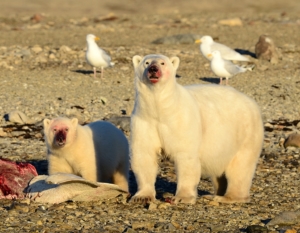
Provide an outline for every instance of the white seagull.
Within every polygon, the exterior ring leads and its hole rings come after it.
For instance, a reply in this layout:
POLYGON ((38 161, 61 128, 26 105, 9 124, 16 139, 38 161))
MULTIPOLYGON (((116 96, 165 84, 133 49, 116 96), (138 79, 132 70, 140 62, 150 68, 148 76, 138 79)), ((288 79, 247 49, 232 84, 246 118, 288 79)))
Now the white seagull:
POLYGON ((220 84, 222 84, 222 78, 225 77, 226 79, 226 85, 228 85, 228 79, 236 74, 244 72, 248 70, 252 70, 253 67, 246 68, 238 66, 239 65, 234 64, 230 61, 229 60, 225 60, 221 57, 221 53, 217 50, 207 55, 211 60, 210 66, 213 73, 219 77, 220 77, 220 84))
POLYGON ((230 48, 225 45, 215 42, 214 41, 212 37, 207 35, 202 37, 201 38, 201 39, 195 41, 195 43, 200 43, 200 50, 203 56, 209 60, 212 60, 207 55, 211 53, 216 50, 217 50, 220 52, 223 59, 234 61, 249 61, 249 59, 234 50, 230 48))
POLYGON ((104 68, 111 66, 115 65, 113 64, 115 63, 111 62, 111 58, 104 50, 99 47, 98 46, 96 42, 98 40, 100 40, 100 38, 92 34, 88 34, 86 37, 87 44, 86 59, 87 63, 91 65, 93 67, 94 73, 94 78, 96 78, 96 68, 102 67, 101 68, 101 78, 103 78, 104 68))

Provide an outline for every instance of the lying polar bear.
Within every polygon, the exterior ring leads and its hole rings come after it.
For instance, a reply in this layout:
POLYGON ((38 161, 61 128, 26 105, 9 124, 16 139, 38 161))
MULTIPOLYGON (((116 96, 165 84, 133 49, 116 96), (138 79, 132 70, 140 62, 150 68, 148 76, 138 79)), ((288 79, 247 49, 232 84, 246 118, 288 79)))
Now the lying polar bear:
POLYGON ((210 195, 207 197, 216 201, 229 203, 236 202, 246 202, 250 201, 249 192, 256 166, 263 145, 263 126, 260 111, 256 103, 250 98, 230 87, 215 85, 193 85, 184 87, 176 83, 175 75, 179 64, 179 58, 175 57, 169 58, 165 56, 156 54, 143 57, 133 56, 133 63, 135 70, 135 78, 136 98, 131 120, 131 165, 138 184, 138 191, 132 198, 132 202, 147 202, 155 200, 155 181, 158 170, 157 155, 161 149, 174 160, 177 176, 177 190, 172 202, 195 203, 197 196, 197 188, 201 175, 210 177, 215 188, 214 196, 210 195))
POLYGON ((71 119, 60 117, 52 120, 44 119, 44 127, 45 139, 48 151, 48 172, 50 176, 56 173, 68 173, 78 175, 89 181, 107 182, 116 184, 125 191, 128 191, 129 150, 128 146, 128 142, 123 132, 110 123, 103 121, 96 121, 84 126, 78 125, 78 118, 71 119))

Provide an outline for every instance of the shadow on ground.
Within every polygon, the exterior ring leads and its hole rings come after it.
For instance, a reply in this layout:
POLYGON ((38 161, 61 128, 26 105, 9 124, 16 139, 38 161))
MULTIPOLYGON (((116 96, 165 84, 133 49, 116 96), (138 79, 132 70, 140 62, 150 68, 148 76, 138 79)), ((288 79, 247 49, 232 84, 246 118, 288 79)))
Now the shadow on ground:
POLYGON ((220 78, 216 77, 200 77, 199 79, 205 82, 208 82, 214 84, 219 84, 220 82, 220 78))
MULTIPOLYGON (((164 193, 169 193, 175 195, 177 186, 175 182, 171 182, 164 178, 158 176, 156 180, 155 187, 157 193, 156 197, 158 200, 165 201, 165 198, 163 197, 164 193)), ((39 175, 48 175, 48 161, 46 160, 29 160, 31 161, 26 161, 32 164, 36 169, 39 175)), ((129 191, 132 195, 133 196, 137 191, 137 185, 135 177, 132 171, 130 171, 129 174, 129 191)), ((200 196, 210 194, 209 192, 202 190, 198 190, 198 195, 200 196)))
MULTIPOLYGON (((72 70, 72 72, 78 73, 82 74, 87 75, 93 74, 95 72, 92 70, 72 70)), ((102 73, 100 71, 96 71, 98 73, 102 73)))
POLYGON ((48 161, 46 160, 30 160, 25 162, 28 162, 34 166, 36 168, 38 175, 48 175, 48 161))
MULTIPOLYGON (((177 184, 175 182, 171 182, 164 178, 158 177, 157 177, 155 185, 156 193, 156 199, 163 201, 165 201, 164 194, 165 193, 169 193, 175 195, 176 191, 177 184)), ((137 184, 135 178, 135 177, 132 171, 130 171, 129 176, 129 192, 130 192, 132 196, 137 192, 137 184)), ((209 192, 202 190, 198 190, 198 196, 200 196, 210 194, 209 192)))
POLYGON ((257 58, 255 53, 252 52, 248 50, 240 49, 236 48, 235 51, 243 55, 248 55, 252 57, 253 58, 257 58))

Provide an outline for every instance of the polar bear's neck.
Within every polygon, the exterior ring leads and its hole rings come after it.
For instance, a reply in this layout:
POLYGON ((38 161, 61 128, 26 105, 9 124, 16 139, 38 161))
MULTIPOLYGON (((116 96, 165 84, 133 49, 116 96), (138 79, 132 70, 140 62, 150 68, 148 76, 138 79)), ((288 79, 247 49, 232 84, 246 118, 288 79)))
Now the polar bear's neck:
POLYGON ((178 101, 180 101, 181 97, 183 91, 185 91, 183 87, 176 83, 175 79, 174 82, 165 83, 160 86, 153 86, 147 85, 143 83, 138 83, 136 86, 136 99, 135 103, 134 112, 138 114, 146 114, 153 117, 153 118, 158 119, 163 115, 168 115, 177 112, 178 105, 178 101))

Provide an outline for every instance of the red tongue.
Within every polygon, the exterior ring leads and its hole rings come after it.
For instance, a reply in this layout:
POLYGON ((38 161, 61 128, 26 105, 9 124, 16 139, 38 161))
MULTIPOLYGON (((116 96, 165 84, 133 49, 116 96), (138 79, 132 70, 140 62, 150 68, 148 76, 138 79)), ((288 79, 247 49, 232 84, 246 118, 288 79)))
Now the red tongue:
POLYGON ((150 79, 150 82, 153 83, 153 84, 158 82, 158 79, 154 78, 156 79, 150 79))

